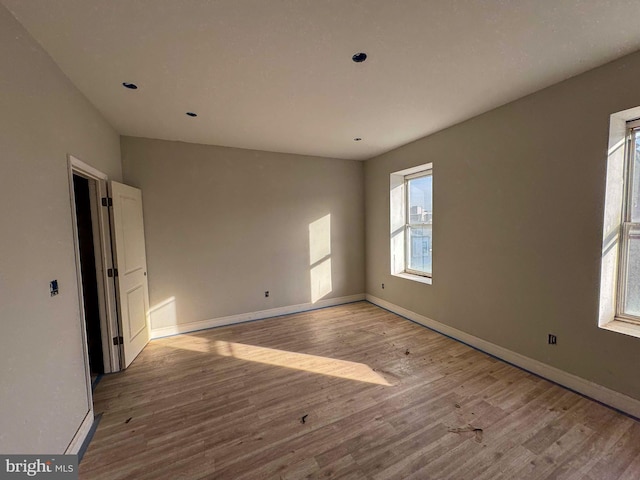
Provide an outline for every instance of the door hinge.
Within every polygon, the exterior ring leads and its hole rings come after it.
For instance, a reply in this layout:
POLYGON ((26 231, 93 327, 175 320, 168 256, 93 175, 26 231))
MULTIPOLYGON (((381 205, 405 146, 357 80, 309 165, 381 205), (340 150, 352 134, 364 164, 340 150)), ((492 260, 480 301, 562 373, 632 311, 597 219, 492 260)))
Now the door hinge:
POLYGON ((118 270, 116 267, 115 269, 109 268, 107 271, 108 277, 118 277, 118 270))
POLYGON ((117 346, 118 345, 122 345, 123 343, 123 337, 121 336, 116 336, 118 337, 113 337, 113 344, 117 346))
POLYGON ((107 207, 112 207, 113 205, 112 198, 108 197, 104 197, 100 200, 102 200, 102 206, 107 207))

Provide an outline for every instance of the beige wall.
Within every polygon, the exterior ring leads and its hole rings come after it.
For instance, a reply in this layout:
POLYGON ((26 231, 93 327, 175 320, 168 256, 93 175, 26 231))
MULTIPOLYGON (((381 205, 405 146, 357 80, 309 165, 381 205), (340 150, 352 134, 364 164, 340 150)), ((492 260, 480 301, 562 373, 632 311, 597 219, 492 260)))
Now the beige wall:
POLYGON ((0 6, 0 154, 0 323, 0 453, 61 453, 67 447, 88 410, 77 290, 66 154, 72 154, 117 179, 121 177, 120 156, 118 136, 4 7, 0 6), (49 280, 59 279, 60 295, 49 297, 49 280))
POLYGON ((238 314, 312 302, 311 269, 329 257, 331 288, 323 299, 364 293, 364 247, 363 162, 310 157, 139 138, 121 137, 125 183, 142 188, 151 308, 173 298, 176 315, 152 315, 152 329, 238 314), (330 233, 312 226, 310 239, 310 225, 321 226, 329 214, 330 233), (309 251, 318 248, 319 241, 322 252, 309 251), (263 297, 266 290, 270 291, 270 298, 263 297))
POLYGON ((599 279, 609 114, 640 105, 640 54, 636 54, 569 80, 371 160, 365 163, 366 247, 367 293, 445 324, 631 396, 640 399, 640 339, 598 329, 599 279), (433 282, 431 286, 391 276, 389 256, 389 173, 427 162, 434 162, 434 239, 433 282), (547 346, 547 333, 557 334, 558 346, 547 346))

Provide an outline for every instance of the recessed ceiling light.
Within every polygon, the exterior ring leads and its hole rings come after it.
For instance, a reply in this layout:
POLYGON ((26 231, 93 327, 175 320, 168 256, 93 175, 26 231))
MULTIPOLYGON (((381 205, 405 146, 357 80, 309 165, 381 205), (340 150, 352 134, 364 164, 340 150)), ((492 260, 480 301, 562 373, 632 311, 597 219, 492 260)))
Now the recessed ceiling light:
POLYGON ((186 116, 187 115, 191 117, 197 117, 197 114, 193 112, 186 112, 186 116))
POLYGON ((134 90, 137 89, 138 89, 138 87, 137 85, 133 83, 123 82, 122 84, 125 88, 134 90))
POLYGON ((367 58, 367 54, 363 52, 358 52, 360 53, 357 53, 352 56, 352 60, 357 63, 359 63, 364 62, 367 58))
POLYGON ((362 139, 361 137, 357 137, 353 139, 355 140, 354 141, 358 142, 362 140, 362 139))

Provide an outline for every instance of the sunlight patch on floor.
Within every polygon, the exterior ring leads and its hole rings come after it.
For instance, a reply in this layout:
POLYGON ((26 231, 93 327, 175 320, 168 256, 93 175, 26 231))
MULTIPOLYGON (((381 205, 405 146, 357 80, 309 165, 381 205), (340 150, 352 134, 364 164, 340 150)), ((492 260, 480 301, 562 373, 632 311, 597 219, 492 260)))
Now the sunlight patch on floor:
POLYGON ((222 341, 214 341, 211 346, 218 355, 232 357, 243 360, 283 367, 324 375, 387 386, 391 386, 383 376, 374 371, 366 364, 319 356, 237 343, 222 341))

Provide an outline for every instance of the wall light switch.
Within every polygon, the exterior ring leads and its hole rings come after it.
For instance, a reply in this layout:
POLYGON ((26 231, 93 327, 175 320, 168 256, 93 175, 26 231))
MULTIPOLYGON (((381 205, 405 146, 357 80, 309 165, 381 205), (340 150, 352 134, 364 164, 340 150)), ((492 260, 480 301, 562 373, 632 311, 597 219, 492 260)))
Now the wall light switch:
POLYGON ((58 281, 56 280, 52 280, 50 283, 50 294, 52 297, 58 295, 59 291, 58 285, 58 281))

